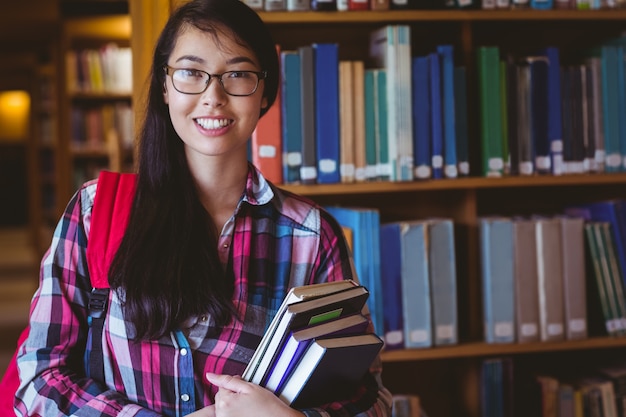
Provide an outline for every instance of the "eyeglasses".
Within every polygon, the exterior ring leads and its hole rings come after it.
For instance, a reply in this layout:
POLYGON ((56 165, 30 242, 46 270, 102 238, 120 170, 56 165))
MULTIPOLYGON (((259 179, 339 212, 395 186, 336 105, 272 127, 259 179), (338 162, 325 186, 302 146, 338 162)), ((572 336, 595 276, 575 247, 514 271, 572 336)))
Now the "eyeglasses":
POLYGON ((248 96, 254 94, 258 87, 259 80, 267 78, 267 71, 228 71, 221 74, 210 74, 204 71, 200 70, 185 68, 173 68, 165 65, 164 69, 167 75, 171 77, 174 88, 179 92, 185 94, 202 94, 207 88, 212 78, 216 78, 220 83, 225 93, 232 96, 248 96))

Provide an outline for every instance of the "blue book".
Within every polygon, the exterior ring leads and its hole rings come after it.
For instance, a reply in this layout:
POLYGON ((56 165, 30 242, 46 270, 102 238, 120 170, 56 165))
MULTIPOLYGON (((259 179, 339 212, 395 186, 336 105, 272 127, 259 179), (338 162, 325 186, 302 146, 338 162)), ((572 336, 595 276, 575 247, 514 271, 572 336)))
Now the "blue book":
POLYGON ((381 272, 381 279, 385 284, 382 289, 383 307, 383 330, 385 345, 385 349, 399 349, 404 347, 403 299, 402 276, 402 246, 400 225, 397 223, 389 223, 380 225, 380 258, 384 259, 385 265, 381 272))
POLYGON ((377 161, 377 176, 379 180, 386 181, 391 180, 392 174, 392 166, 389 159, 388 132, 387 80, 387 73, 385 69, 375 69, 376 98, 377 142, 378 158, 377 161))
POLYGON ((317 167, 316 137, 315 128, 315 61, 313 47, 309 45, 298 47, 298 52, 300 56, 301 114, 301 129, 300 136, 302 151, 302 163, 300 171, 300 179, 302 184, 312 184, 316 183, 318 178, 317 167))
POLYGON ((458 343, 457 297, 456 282, 456 264, 454 230, 453 220, 448 219, 429 219, 428 226, 429 269, 433 323, 434 344, 438 346, 458 343))
POLYGON ((467 82, 466 69, 463 65, 455 68, 454 72, 455 94, 455 116, 456 142, 458 166, 458 176, 469 176, 470 172, 469 149, 468 124, 467 107, 467 82))
POLYGON ((281 90, 283 146, 283 177, 286 184, 300 182, 300 170, 302 162, 301 121, 301 109, 300 64, 300 59, 299 54, 295 51, 281 51, 282 81, 281 90))
POLYGON ((515 341, 514 305, 513 232, 512 219, 505 217, 482 217, 479 222, 481 264, 481 271, 483 295, 484 336, 487 343, 510 343, 515 341))
POLYGON ((550 144, 551 172, 554 176, 563 174, 563 124, 561 108, 561 75, 560 52, 558 48, 550 46, 545 48, 542 53, 548 60, 548 105, 547 109, 548 117, 548 140, 550 144))
POLYGON ((621 171, 622 163, 622 148, 620 142, 620 101, 618 89, 620 84, 618 74, 618 61, 623 60, 618 47, 605 45, 601 47, 602 98, 603 100, 603 118, 605 145, 605 172, 616 172, 621 171))
POLYGON ((433 343, 431 296, 429 272, 429 255, 428 226, 426 221, 407 221, 403 222, 397 222, 400 234, 402 261, 402 301, 405 348, 420 348, 431 347, 433 343))
POLYGON ((340 142, 339 111, 338 44, 332 43, 317 43, 313 45, 315 70, 314 71, 315 105, 315 136, 317 163, 317 182, 323 184, 340 183, 340 142))
POLYGON ((548 94, 548 87, 549 65, 548 59, 544 56, 534 56, 525 58, 529 67, 530 83, 530 106, 531 134, 533 145, 535 171, 539 174, 547 174, 551 173, 551 165, 550 142, 548 138, 548 111, 549 107, 548 94))
POLYGON ((432 176, 430 143, 431 133, 430 94, 430 75, 429 58, 426 56, 413 57, 412 74, 413 104, 413 121, 414 171, 414 175, 416 179, 428 179, 432 176))
POLYGON ((443 178, 443 173, 444 157, 443 153, 444 149, 443 126, 443 116, 441 82, 441 69, 440 58, 437 53, 429 54, 430 80, 430 93, 431 137, 431 164, 433 172, 432 178, 437 179, 443 178))
POLYGON ((377 179, 377 158, 378 154, 377 145, 376 95, 375 73, 375 69, 364 69, 364 101, 365 123, 365 153, 366 165, 365 176, 366 180, 373 180, 377 179))
POLYGON ((359 282, 368 289, 370 293, 367 303, 376 333, 381 336, 384 328, 382 317, 382 300, 380 276, 380 247, 379 220, 376 226, 376 233, 373 232, 373 225, 379 217, 375 209, 352 207, 327 206, 326 210, 337 220, 340 225, 351 229, 353 234, 353 259, 359 282), (379 274, 374 274, 377 269, 379 274))
POLYGON ((443 156, 444 168, 444 176, 447 178, 454 178, 458 177, 457 163, 458 163, 456 143, 455 117, 454 64, 454 49, 452 45, 439 45, 436 50, 440 57, 442 107, 443 134, 444 150, 443 156))
POLYGON ((532 9, 543 10, 548 10, 553 9, 553 0, 530 0, 530 6, 532 9))

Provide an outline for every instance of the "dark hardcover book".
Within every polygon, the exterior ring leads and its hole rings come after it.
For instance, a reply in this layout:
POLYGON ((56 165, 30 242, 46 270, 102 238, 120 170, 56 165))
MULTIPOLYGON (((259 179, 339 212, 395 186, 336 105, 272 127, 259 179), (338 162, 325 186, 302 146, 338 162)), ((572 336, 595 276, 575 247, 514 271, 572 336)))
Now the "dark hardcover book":
POLYGON ((300 58, 301 105, 302 119, 301 117, 302 165, 300 171, 300 179, 303 184, 315 184, 318 178, 317 167, 315 121, 315 84, 314 80, 315 68, 314 50, 312 46, 308 45, 297 48, 300 58))
POLYGON ((467 98, 467 82, 466 67, 460 66, 454 69, 455 98, 454 102, 455 106, 455 118, 456 140, 458 167, 458 176, 469 176, 470 172, 469 143, 468 131, 467 98))
POLYGON ((292 304, 299 302, 316 299, 331 294, 335 294, 341 291, 359 287, 355 281, 349 280, 318 284, 296 287, 292 288, 283 301, 262 339, 246 369, 243 374, 243 379, 260 384, 264 376, 264 371, 260 370, 268 368, 272 358, 266 352, 271 352, 277 350, 280 343, 279 336, 280 334, 279 329, 284 332, 285 327, 281 322, 282 319, 288 320, 287 313, 288 307, 292 304))
POLYGON ((268 378, 264 386, 278 395, 282 390, 284 385, 306 350, 315 339, 330 337, 364 334, 368 328, 369 320, 363 315, 359 313, 343 317, 323 323, 310 326, 291 332, 284 344, 280 352, 268 378))
POLYGON ((548 136, 548 87, 549 65, 548 59, 544 56, 534 56, 526 58, 530 72, 530 96, 531 100, 530 104, 532 125, 531 130, 534 152, 534 163, 535 169, 538 174, 547 174, 551 173, 551 167, 550 144, 548 136))
POLYGON ((426 56, 413 57, 412 74, 412 81, 413 117, 414 121, 413 132, 414 160, 414 177, 417 179, 428 179, 432 176, 430 139, 431 135, 430 94, 430 73, 429 62, 430 58, 426 56))
POLYGON ((353 395, 383 346, 383 341, 374 334, 364 334, 353 336, 339 337, 315 340, 308 348, 282 390, 280 396, 286 403, 298 408, 304 408, 322 405, 337 400, 346 399, 353 395))

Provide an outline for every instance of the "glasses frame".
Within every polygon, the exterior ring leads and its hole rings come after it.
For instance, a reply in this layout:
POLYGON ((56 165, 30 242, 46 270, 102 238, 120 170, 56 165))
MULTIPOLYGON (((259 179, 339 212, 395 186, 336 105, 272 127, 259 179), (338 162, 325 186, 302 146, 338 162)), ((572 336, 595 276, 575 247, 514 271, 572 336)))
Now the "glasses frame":
POLYGON ((202 70, 180 67, 182 68, 177 68, 166 65, 163 67, 166 75, 170 77, 172 81, 172 84, 175 90, 182 94, 195 95, 203 94, 207 89, 212 79, 218 79, 223 91, 228 95, 238 97, 246 97, 252 95, 257 91, 260 81, 267 78, 268 73, 265 70, 261 71, 244 70, 226 71, 220 74, 211 74, 202 70), (177 70, 190 70, 204 73, 208 75, 208 78, 202 91, 195 93, 189 93, 181 91, 176 87, 173 76, 173 72, 177 70), (257 81, 254 90, 247 94, 233 94, 228 92, 225 88, 222 79, 224 75, 231 73, 251 73, 257 75, 257 81))

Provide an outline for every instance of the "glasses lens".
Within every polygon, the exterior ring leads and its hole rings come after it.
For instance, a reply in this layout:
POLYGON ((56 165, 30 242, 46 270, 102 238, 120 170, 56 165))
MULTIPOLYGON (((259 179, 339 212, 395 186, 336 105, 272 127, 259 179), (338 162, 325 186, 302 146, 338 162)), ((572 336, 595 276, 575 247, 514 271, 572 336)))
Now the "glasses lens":
POLYGON ((182 93, 193 94, 201 93, 205 90, 209 76, 208 74, 202 71, 190 69, 175 69, 172 74, 172 80, 175 88, 182 93))
POLYGON ((221 77, 224 90, 231 95, 249 95, 255 92, 258 84, 258 76, 255 72, 245 71, 232 71, 230 72, 225 72, 221 77))

